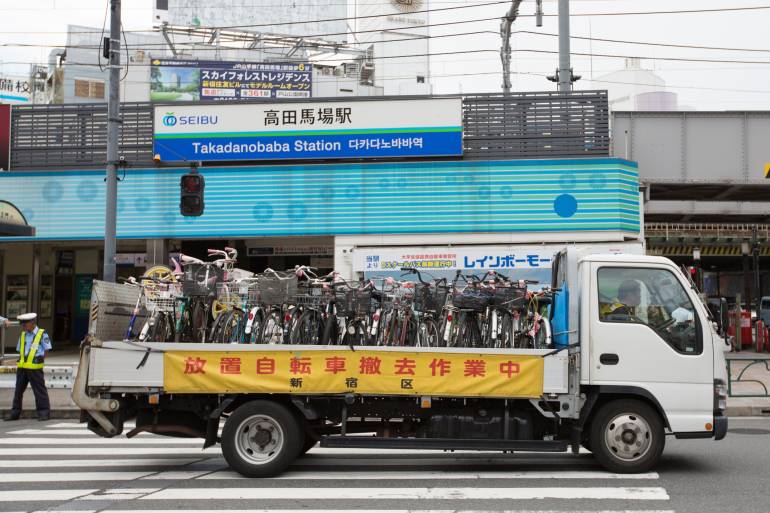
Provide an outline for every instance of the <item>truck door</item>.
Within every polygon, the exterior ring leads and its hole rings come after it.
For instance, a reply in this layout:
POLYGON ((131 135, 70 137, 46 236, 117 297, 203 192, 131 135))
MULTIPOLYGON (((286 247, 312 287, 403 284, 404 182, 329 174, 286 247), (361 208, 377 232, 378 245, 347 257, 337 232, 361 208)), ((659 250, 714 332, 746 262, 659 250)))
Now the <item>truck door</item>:
POLYGON ((610 387, 637 387, 648 391, 663 408, 673 432, 703 432, 713 416, 713 358, 709 339, 695 302, 697 298, 691 296, 683 280, 670 268, 660 264, 634 264, 591 262, 590 325, 590 384, 610 387), (704 351, 704 340, 709 342, 704 351))

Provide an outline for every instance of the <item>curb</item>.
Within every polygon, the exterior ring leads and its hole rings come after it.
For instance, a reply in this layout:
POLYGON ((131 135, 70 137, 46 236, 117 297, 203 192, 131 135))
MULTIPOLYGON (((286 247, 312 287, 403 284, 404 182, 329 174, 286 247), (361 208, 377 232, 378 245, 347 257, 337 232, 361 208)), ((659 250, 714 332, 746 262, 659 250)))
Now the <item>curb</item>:
POLYGON ((766 417, 770 418, 770 406, 765 405, 763 406, 739 406, 727 407, 726 412, 726 417, 766 417))
MULTIPOLYGON (((61 419, 80 419, 80 410, 75 408, 65 408, 63 409, 52 409, 50 412, 50 420, 61 419)), ((34 410, 23 410, 21 413, 21 419, 37 419, 37 412, 34 410)), ((4 408, 0 410, 0 418, 10 414, 10 409, 4 408)))

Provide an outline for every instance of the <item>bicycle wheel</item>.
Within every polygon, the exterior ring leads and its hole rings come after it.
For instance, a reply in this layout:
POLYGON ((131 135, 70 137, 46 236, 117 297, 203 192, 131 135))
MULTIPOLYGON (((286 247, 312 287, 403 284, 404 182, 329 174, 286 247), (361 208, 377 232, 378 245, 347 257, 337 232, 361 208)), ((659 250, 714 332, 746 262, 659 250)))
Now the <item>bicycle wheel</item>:
POLYGON ((174 330, 170 315, 165 312, 156 312, 151 316, 149 323, 149 332, 148 330, 146 341, 151 342, 169 342, 174 340, 174 330))
POLYGON ((417 347, 438 347, 439 339, 438 327, 434 319, 430 318, 425 318, 420 321, 417 331, 415 345, 417 347))
POLYGON ((253 311, 253 318, 251 321, 251 330, 248 336, 248 343, 255 344, 263 343, 263 335, 265 319, 265 313, 262 308, 258 308, 253 311))
POLYGON ((533 347, 536 349, 548 349, 552 347, 551 326, 548 318, 542 317, 537 322, 533 338, 533 347))
POLYGON ((290 308, 288 316, 287 314, 288 319, 284 318, 284 342, 293 344, 296 343, 302 343, 298 341, 294 342, 297 336, 296 332, 299 326, 299 321, 304 311, 299 307, 295 306, 290 308))
POLYGON ((497 343, 496 347, 501 348, 514 348, 514 341, 513 318, 509 312, 505 311, 500 311, 498 319, 498 328, 497 343))
POLYGON ((193 342, 203 342, 207 331, 208 319, 208 310, 204 301, 200 300, 196 300, 193 305, 192 310, 192 318, 193 342))
POLYGON ((221 337, 221 341, 224 343, 241 343, 243 340, 243 330, 245 322, 245 313, 239 309, 234 309, 228 313, 223 323, 221 337))
POLYGON ((479 347, 482 345, 481 335, 477 321, 475 312, 463 312, 458 322, 457 346, 460 347, 470 348, 479 347))
POLYGON ((277 308, 272 308, 268 314, 265 320, 262 339, 263 343, 274 344, 279 344, 283 343, 282 311, 277 308))
POLYGON ((321 331, 323 326, 321 314, 318 310, 308 309, 299 318, 296 328, 292 330, 292 336, 290 340, 292 344, 318 344, 321 339, 322 335, 321 331))
POLYGON ((346 326, 345 333, 343 339, 343 344, 356 346, 357 345, 364 345, 366 338, 366 325, 364 321, 359 319, 355 319, 346 326))
POLYGON ((325 319, 321 339, 321 344, 332 345, 338 344, 339 338, 339 329, 338 320, 335 315, 330 315, 325 319))
POLYGON ((229 312, 221 312, 215 319, 211 327, 207 338, 207 342, 216 343, 222 343, 222 333, 226 318, 229 317, 229 312))
POLYGON ((182 342, 195 342, 195 331, 193 325, 193 315, 191 311, 190 305, 186 305, 181 313, 178 324, 179 328, 176 332, 175 340, 182 342))

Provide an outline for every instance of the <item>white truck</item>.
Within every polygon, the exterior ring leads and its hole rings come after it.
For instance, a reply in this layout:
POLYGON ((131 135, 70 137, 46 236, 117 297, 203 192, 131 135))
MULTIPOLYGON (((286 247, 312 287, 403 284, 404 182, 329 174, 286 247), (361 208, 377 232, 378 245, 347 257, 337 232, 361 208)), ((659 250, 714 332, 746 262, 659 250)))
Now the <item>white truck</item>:
POLYGON ((143 431, 175 436, 204 438, 204 448, 219 442, 229 466, 246 476, 261 477, 277 474, 318 443, 323 447, 503 451, 578 452, 581 446, 588 448, 603 466, 616 473, 637 473, 649 470, 659 461, 667 435, 682 439, 723 439, 727 431, 725 346, 697 292, 669 259, 633 254, 595 254, 570 246, 556 255, 553 265, 553 286, 565 293, 560 312, 566 341, 556 350, 509 349, 190 344, 182 343, 145 344, 91 340, 83 345, 73 396, 91 430, 107 438, 122 434, 124 420, 136 417, 136 426, 127 437, 143 431))

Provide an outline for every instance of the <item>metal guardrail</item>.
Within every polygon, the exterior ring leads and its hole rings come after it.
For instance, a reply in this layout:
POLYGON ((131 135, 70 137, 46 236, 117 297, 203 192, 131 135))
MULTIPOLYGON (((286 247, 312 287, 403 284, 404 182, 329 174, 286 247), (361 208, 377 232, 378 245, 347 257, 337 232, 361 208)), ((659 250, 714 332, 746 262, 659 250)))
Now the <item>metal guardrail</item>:
MULTIPOLYGON (((463 95, 464 159, 552 158, 608 156, 610 149, 608 91, 545 92, 463 95)), ((57 105, 13 106, 11 118, 10 170, 49 170, 95 168, 104 167, 106 159, 106 131, 107 117, 106 104, 69 104, 57 105)), ((121 105, 121 125, 120 155, 133 167, 152 166, 153 103, 125 103, 121 105)), ((347 102, 410 98, 403 96, 369 98, 365 97, 343 98, 347 102)), ((341 101, 340 97, 314 99, 319 102, 341 101)), ((266 103, 261 100, 248 103, 266 103)))
POLYGON ((728 381, 728 397, 735 397, 753 398, 762 397, 770 397, 770 393, 767 383, 759 379, 744 377, 747 371, 755 366, 759 367, 761 373, 761 366, 768 372, 767 379, 770 383, 770 354, 766 355, 736 354, 726 354, 728 381), (759 386, 765 392, 762 394, 755 394, 733 393, 733 385, 738 384, 746 384, 751 383, 759 386), (745 362, 748 364, 739 370, 737 377, 733 378, 731 362, 745 362))
MULTIPOLYGON (((44 370, 46 386, 49 389, 71 389, 76 371, 77 366, 46 366, 44 370)), ((0 367, 0 389, 5 388, 15 388, 16 374, 16 365, 8 365, 0 367)))

